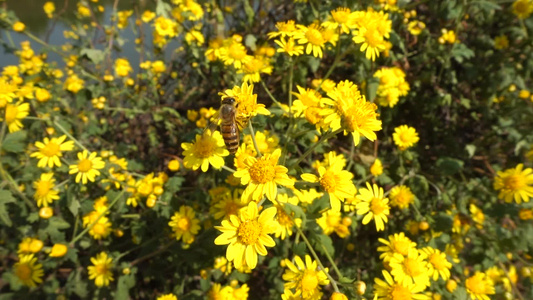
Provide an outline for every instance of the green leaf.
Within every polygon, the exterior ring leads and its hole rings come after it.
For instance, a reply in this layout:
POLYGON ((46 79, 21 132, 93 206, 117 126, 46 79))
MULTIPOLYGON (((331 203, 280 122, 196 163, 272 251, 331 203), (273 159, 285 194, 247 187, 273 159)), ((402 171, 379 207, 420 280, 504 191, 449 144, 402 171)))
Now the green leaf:
POLYGON ((469 144, 465 146, 465 148, 468 153, 468 157, 471 158, 472 158, 475 153, 476 149, 476 146, 472 144, 469 144))
POLYGON ((477 0, 479 1, 472 1, 471 3, 472 5, 476 5, 481 9, 486 11, 489 12, 493 10, 501 10, 501 6, 496 3, 494 3, 491 1, 477 0))
POLYGON ((103 51, 102 50, 85 48, 80 51, 80 54, 83 55, 87 56, 94 64, 98 64, 103 61, 103 60, 105 57, 105 55, 103 51))
POLYGON ((0 190, 0 220, 9 227, 13 226, 12 225, 12 222, 10 218, 8 213, 8 209, 6 208, 5 204, 9 203, 13 203, 17 200, 11 195, 13 194, 9 191, 5 190, 0 190))
POLYGON ((370 98, 372 102, 375 97, 376 97, 377 90, 379 85, 379 79, 374 77, 371 78, 367 80, 367 96, 369 100, 370 98))
POLYGON ((131 289, 134 285, 135 287, 135 280, 134 276, 131 275, 133 274, 127 274, 129 275, 124 275, 119 277, 117 286, 117 290, 115 295, 115 299, 119 300, 122 299, 128 299, 129 297, 129 289, 131 289))
POLYGON ((462 170, 463 166, 464 166, 464 162, 460 160, 448 157, 442 157, 444 158, 439 158, 436 163, 437 167, 443 175, 452 175, 462 170))
POLYGON ((18 153, 23 152, 24 152, 25 145, 27 144, 25 141, 27 136, 27 132, 25 130, 21 130, 16 132, 8 134, 5 138, 2 144, 2 149, 8 152, 18 153))

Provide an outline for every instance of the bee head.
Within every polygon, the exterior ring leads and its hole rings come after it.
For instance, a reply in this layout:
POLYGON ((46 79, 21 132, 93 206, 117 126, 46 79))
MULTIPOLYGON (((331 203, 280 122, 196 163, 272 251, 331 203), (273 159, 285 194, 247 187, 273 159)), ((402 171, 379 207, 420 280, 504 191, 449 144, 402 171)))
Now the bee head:
POLYGON ((227 97, 229 98, 224 98, 221 103, 224 104, 234 105, 236 101, 235 100, 233 97, 227 97))

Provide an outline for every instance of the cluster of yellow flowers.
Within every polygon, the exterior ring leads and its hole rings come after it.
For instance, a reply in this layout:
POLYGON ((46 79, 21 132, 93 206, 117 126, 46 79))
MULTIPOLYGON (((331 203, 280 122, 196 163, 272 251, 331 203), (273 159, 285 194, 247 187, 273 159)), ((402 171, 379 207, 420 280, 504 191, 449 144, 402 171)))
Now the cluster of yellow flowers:
POLYGON ((400 97, 405 96, 408 94, 410 88, 408 83, 405 79, 405 74, 400 68, 396 67, 389 68, 385 67, 374 73, 374 77, 379 78, 379 85, 377 91, 377 102, 382 106, 387 106, 391 108, 395 106, 398 102, 400 97))

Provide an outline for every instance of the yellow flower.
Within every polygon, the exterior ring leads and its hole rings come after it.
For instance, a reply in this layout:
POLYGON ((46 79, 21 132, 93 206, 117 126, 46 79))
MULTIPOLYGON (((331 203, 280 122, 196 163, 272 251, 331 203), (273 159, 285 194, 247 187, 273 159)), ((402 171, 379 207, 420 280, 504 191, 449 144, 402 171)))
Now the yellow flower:
POLYGON ((393 206, 399 207, 401 209, 405 209, 409 207, 409 205, 413 203, 415 199, 415 196, 411 191, 409 187, 402 185, 398 186, 396 186, 390 190, 389 196, 391 201, 390 204, 393 206))
POLYGON ((306 254, 305 258, 305 262, 298 256, 294 256, 294 263, 287 259, 285 260, 287 268, 288 268, 282 276, 283 280, 287 281, 284 285, 285 290, 295 289, 297 295, 300 294, 302 299, 320 299, 322 295, 320 285, 326 285, 330 283, 325 272, 329 272, 328 268, 321 270, 318 266, 317 262, 312 260, 310 256, 306 254))
POLYGON ((230 215, 238 215, 240 209, 246 205, 241 202, 242 189, 236 189, 231 193, 224 193, 217 197, 212 198, 211 204, 210 213, 215 219, 219 219, 223 218, 225 219, 229 219, 230 215))
POLYGON ((111 270, 112 266, 112 258, 110 258, 106 252, 102 252, 93 257, 90 259, 93 265, 87 267, 90 280, 95 279, 95 285, 98 287, 108 286, 110 282, 114 280, 113 275, 111 270))
POLYGON ((231 215, 229 220, 223 220, 220 226, 214 227, 223 233, 217 237, 214 242, 217 245, 224 245, 229 244, 226 253, 227 261, 233 261, 235 267, 239 269, 246 266, 253 270, 256 267, 258 259, 258 254, 263 256, 267 255, 267 251, 265 247, 271 247, 275 246, 275 242, 269 234, 272 234, 276 228, 274 217, 276 213, 276 207, 271 207, 263 210, 259 216, 256 202, 250 202, 247 206, 240 211, 239 216, 231 215))
POLYGON ((183 154, 184 156, 183 163, 186 168, 196 170, 200 167, 203 172, 207 171, 210 165, 216 169, 219 169, 223 167, 225 163, 223 157, 228 156, 229 152, 226 148, 223 138, 219 131, 212 132, 209 129, 201 135, 196 135, 196 141, 192 143, 182 143, 181 146, 184 150, 183 154))
POLYGON ((308 26, 300 25, 296 25, 298 29, 294 38, 299 42, 297 43, 305 45, 305 50, 306 54, 312 54, 314 57, 321 58, 323 57, 323 50, 325 46, 326 41, 323 36, 324 29, 316 24, 312 24, 308 26))
MULTIPOLYGON (((264 131, 259 131, 255 132, 255 138, 259 151, 263 154, 267 153, 271 153, 278 147, 279 141, 279 137, 276 135, 270 133, 270 132, 266 130, 264 131)), ((248 145, 248 149, 252 150, 252 153, 255 157, 256 153, 252 137, 251 135, 245 135, 243 139, 244 143, 248 145)))
POLYGON ((176 159, 174 159, 168 162, 168 169, 173 172, 175 172, 179 171, 180 167, 180 162, 176 159))
POLYGON ((438 38, 438 42, 441 44, 450 43, 448 44, 453 44, 457 42, 458 42, 456 36, 455 32, 452 30, 443 29, 441 30, 442 34, 441 37, 438 38))
POLYGON ((36 285, 42 283, 42 279, 44 272, 41 264, 37 262, 37 258, 32 254, 25 255, 20 255, 18 262, 14 264, 13 269, 14 273, 21 282, 25 285, 29 287, 36 287, 36 285))
POLYGON ((43 219, 48 219, 53 216, 53 209, 49 207, 41 207, 39 211, 39 217, 43 219))
POLYGON ((394 280, 390 274, 385 270, 382 271, 385 281, 379 278, 374 278, 374 300, 404 300, 408 299, 417 300, 430 300, 430 297, 424 294, 420 294, 425 288, 425 286, 418 286, 414 284, 404 283, 400 283, 394 280))
MULTIPOLYGON (((5 109, 5 116, 3 119, 6 123, 8 127, 10 133, 18 131, 23 128, 23 123, 22 125, 21 120, 28 116, 30 107, 29 103, 24 103, 20 101, 15 104, 6 104, 5 109)), ((0 122, 2 119, 0 117, 0 122)))
POLYGON ((43 248, 44 244, 40 239, 27 237, 27 238, 22 239, 24 240, 19 244, 18 249, 18 253, 27 254, 32 253, 36 253, 40 251, 43 248))
POLYGON ((74 182, 79 183, 80 181, 84 184, 86 184, 88 180, 94 182, 96 176, 101 175, 99 169, 104 169, 105 165, 101 158, 97 156, 96 152, 92 152, 89 156, 88 150, 84 150, 83 152, 78 152, 77 156, 79 160, 77 164, 71 165, 69 167, 69 174, 77 174, 74 182))
POLYGON ((72 74, 74 75, 70 75, 65 81, 64 85, 64 89, 69 91, 75 94, 84 87, 84 80, 79 78, 76 74, 72 74))
POLYGON ((178 300, 178 298, 173 294, 164 294, 166 295, 162 295, 156 298, 158 299, 155 300, 178 300))
POLYGON ((67 253, 68 249, 67 245, 61 244, 54 244, 49 255, 51 257, 61 257, 65 255, 67 253))
POLYGON ((409 32, 413 35, 420 35, 421 33, 426 27, 425 23, 422 22, 417 20, 415 20, 410 22, 409 22, 407 26, 409 32))
POLYGON ((474 275, 466 279, 465 284, 468 293, 473 300, 490 300, 489 295, 495 294, 495 290, 493 281, 488 278, 485 273, 477 271, 474 275))
POLYGON ((470 214, 471 212, 472 220, 476 223, 476 227, 479 229, 482 229, 485 218, 485 216, 482 210, 474 204, 470 204, 469 208, 470 214))
POLYGON ((342 164, 335 164, 326 169, 323 165, 318 168, 319 176, 308 173, 301 174, 302 179, 308 182, 318 182, 324 191, 328 193, 330 200, 331 209, 335 211, 340 211, 341 205, 341 200, 343 203, 346 198, 352 198, 357 191, 352 181, 353 175, 351 172, 342 169, 342 164))
POLYGON ((304 46, 300 45, 297 45, 293 37, 289 37, 286 41, 284 37, 280 37, 279 39, 274 40, 274 41, 280 48, 277 49, 277 52, 282 53, 286 53, 290 56, 298 56, 304 53, 304 46))
POLYGON ((343 7, 339 7, 334 10, 330 11, 332 18, 332 20, 324 22, 322 25, 328 29, 339 29, 339 32, 349 34, 351 29, 355 27, 354 19, 355 15, 351 11, 349 8, 343 7))
POLYGON ((376 158, 370 168, 370 173, 374 176, 378 176, 382 174, 383 172, 383 167, 382 163, 380 159, 376 158))
POLYGON ((115 74, 120 77, 127 77, 129 73, 133 71, 133 70, 128 60, 123 58, 119 58, 115 60, 115 64, 114 66, 115 70, 115 74))
POLYGON ((427 255, 428 264, 427 264, 429 275, 434 281, 438 280, 439 276, 445 281, 450 278, 450 271, 452 264, 448 261, 446 257, 446 253, 440 251, 431 247, 426 247, 420 250, 427 255))
POLYGON ((215 283, 208 292, 207 295, 207 299, 212 300, 221 300, 232 299, 231 290, 225 289, 222 288, 221 284, 217 283, 215 283))
POLYGON ((18 89, 16 83, 8 81, 3 77, 0 77, 0 108, 5 108, 6 104, 11 103, 16 96, 16 93, 18 89))
POLYGON ((523 164, 518 164, 515 168, 511 168, 504 171, 498 171, 496 177, 495 177, 493 186, 496 191, 499 191, 498 198, 503 200, 508 203, 514 201, 519 204, 523 202, 529 202, 530 198, 533 197, 533 169, 529 168, 523 169, 523 164))
POLYGON ((51 97, 51 95, 49 91, 45 89, 41 88, 35 88, 35 99, 36 97, 37 101, 42 102, 40 103, 47 102, 51 97))
POLYGON ((142 21, 146 23, 150 22, 154 17, 155 19, 156 14, 154 12, 147 10, 145 10, 142 15, 141 17, 142 21))
POLYGON ((291 212, 290 215, 285 211, 284 206, 279 202, 283 202, 279 198, 283 196, 286 198, 288 198, 286 194, 280 195, 282 194, 278 195, 278 200, 279 205, 275 205, 277 212, 275 220, 277 224, 275 234, 276 237, 284 240, 288 236, 292 236, 294 226, 301 227, 302 219, 294 217, 294 212, 291 212))
POLYGON ((223 61, 225 65, 233 65, 237 69, 241 69, 243 65, 251 60, 252 56, 248 55, 246 47, 239 42, 235 41, 236 40, 231 40, 229 45, 225 46, 220 49, 220 56, 219 58, 223 61))
POLYGON ((512 12, 520 19, 525 19, 529 17, 533 11, 533 1, 529 0, 516 0, 512 5, 512 12))
POLYGON ((35 190, 34 197, 37 203, 37 207, 46 207, 54 201, 59 199, 58 191, 54 189, 55 184, 55 180, 53 177, 54 173, 43 173, 37 181, 33 182, 33 186, 35 190))
POLYGON ((446 282, 446 289, 451 293, 453 293, 457 287, 457 282, 454 280, 451 279, 446 282))
POLYGON ((48 1, 43 5, 43 9, 46 14, 48 18, 52 18, 55 11, 55 5, 52 1, 48 1))
POLYGON ((425 253, 420 252, 416 249, 409 249, 406 256, 396 253, 390 260, 389 264, 391 268, 391 273, 394 277, 395 281, 404 285, 409 285, 413 284, 422 290, 426 287, 430 285, 429 276, 428 264, 426 260, 427 256, 425 253))
POLYGON ((194 236, 197 235, 200 229, 199 220, 195 217, 195 213, 192 207, 188 206, 181 206, 178 212, 175 212, 168 224, 172 229, 175 235, 177 240, 181 240, 188 244, 192 243, 194 240, 194 236))
POLYGON ((337 211, 330 209, 324 212, 320 218, 316 220, 317 224, 323 229, 324 234, 329 235, 334 232, 340 237, 343 238, 347 237, 349 234, 349 227, 343 224, 340 211, 337 211))
POLYGON ((25 24, 19 21, 18 21, 13 24, 13 30, 16 32, 20 32, 24 31, 26 26, 25 25, 25 24))
POLYGON ((380 115, 376 113, 377 107, 374 103, 367 102, 365 96, 360 93, 359 87, 350 81, 346 80, 337 84, 333 90, 327 93, 328 98, 322 98, 321 104, 329 108, 325 109, 322 113, 325 117, 324 122, 329 125, 333 131, 343 128, 345 133, 351 132, 353 137, 354 145, 359 145, 361 135, 374 142, 377 137, 375 132, 381 130, 382 126, 382 122, 376 118, 380 115))
POLYGON ((384 244, 384 246, 379 246, 376 251, 383 252, 380 257, 383 261, 387 262, 397 253, 403 256, 407 256, 411 248, 412 249, 416 249, 416 243, 412 241, 402 232, 388 236, 388 240, 381 238, 378 239, 380 243, 384 244))
POLYGON ((259 114, 262 115, 270 115, 270 111, 266 109, 264 104, 257 104, 257 94, 253 94, 254 85, 243 82, 241 87, 235 86, 231 89, 227 89, 223 92, 218 92, 222 100, 226 98, 234 98, 238 107, 237 112, 236 119, 240 129, 245 126, 250 118, 255 116, 259 114))
POLYGON ((154 21, 155 31, 159 36, 164 37, 173 37, 177 35, 177 25, 173 20, 163 17, 165 16, 160 16, 154 21))
POLYGON ((509 41, 506 35, 503 34, 494 38, 494 48, 499 50, 506 49, 509 47, 509 41))
POLYGON ((242 69, 239 69, 237 73, 244 73, 243 81, 246 82, 252 83, 261 81, 260 73, 271 74, 272 72, 272 66, 270 63, 269 59, 262 56, 254 56, 249 60, 244 62, 242 69))
POLYGON ((106 238, 110 234, 112 230, 111 229, 112 224, 111 223, 107 217, 100 217, 97 222, 96 219, 100 213, 96 213, 92 215, 94 216, 92 217, 97 217, 89 223, 89 222, 85 223, 84 226, 85 228, 93 224, 93 227, 89 230, 89 234, 96 240, 101 240, 99 239, 106 238), (96 221, 96 223, 93 222, 96 221))
POLYGON ((360 52, 365 52, 366 58, 375 62, 375 58, 379 56, 379 52, 383 52, 386 48, 386 42, 385 38, 389 37, 391 29, 391 20, 389 20, 388 15, 383 13, 382 11, 376 12, 369 11, 361 13, 359 18, 355 20, 356 24, 358 25, 356 30, 352 39, 356 44, 361 44, 360 52))
POLYGON ((379 78, 379 84, 378 89, 376 93, 378 103, 383 106, 393 107, 398 103, 400 96, 406 96, 410 88, 409 84, 405 79, 405 74, 400 68, 396 67, 388 68, 389 67, 384 67, 374 73, 374 77, 379 78))
POLYGON ((395 132, 393 134, 393 138, 394 142, 398 147, 401 151, 405 150, 410 147, 411 147, 419 141, 418 133, 417 133, 415 128, 407 126, 408 125, 402 125, 395 128, 395 132))
POLYGON ((52 138, 50 139, 46 137, 44 138, 43 142, 36 142, 35 145, 39 150, 35 152, 30 155, 31 157, 35 157, 39 159, 37 166, 40 168, 45 168, 47 165, 50 169, 56 166, 60 167, 61 165, 60 157, 62 157, 62 151, 69 151, 73 150, 74 146, 74 141, 64 141, 68 136, 64 135, 58 138, 52 138))
POLYGON ((388 222, 388 216, 390 212, 390 208, 388 203, 389 199, 384 197, 383 188, 379 187, 374 183, 372 187, 368 181, 366 184, 367 188, 363 188, 359 189, 359 195, 355 196, 360 202, 356 206, 358 215, 365 215, 362 221, 363 226, 367 224, 372 220, 376 221, 375 222, 377 231, 381 231, 385 229, 384 224, 388 222))
POLYGON ((276 32, 270 32, 267 34, 269 39, 271 39, 279 36, 282 38, 288 37, 292 37, 296 34, 298 30, 296 27, 295 21, 293 20, 289 20, 285 22, 277 22, 276 25, 275 25, 278 31, 276 32))
POLYGON ((237 170, 233 175, 237 178, 241 178, 241 184, 246 185, 247 186, 242 196, 243 201, 248 201, 250 198, 255 201, 260 201, 265 194, 269 200, 274 201, 277 194, 277 185, 292 187, 294 184, 294 180, 290 179, 287 174, 288 171, 286 167, 277 164, 281 154, 281 149, 277 149, 271 154, 266 154, 260 158, 248 157, 244 163, 245 164, 245 168, 237 170))

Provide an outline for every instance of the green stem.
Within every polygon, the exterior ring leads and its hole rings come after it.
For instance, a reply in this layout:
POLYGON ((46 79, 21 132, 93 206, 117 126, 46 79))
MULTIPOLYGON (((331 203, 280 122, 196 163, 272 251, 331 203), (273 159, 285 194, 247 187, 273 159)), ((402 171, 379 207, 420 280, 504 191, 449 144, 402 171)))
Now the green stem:
POLYGON ((326 270, 318 256, 311 245, 309 241, 302 231, 298 226, 295 226, 297 230, 297 231, 300 235, 309 249, 312 255, 319 265, 330 281, 335 291, 335 292, 339 292, 339 289, 336 283, 336 282, 326 270))
POLYGON ((303 155, 299 157, 297 161, 291 165, 290 169, 294 168, 296 166, 308 156, 312 153, 314 149, 328 139, 334 136, 343 130, 339 129, 335 131, 330 131, 321 137, 319 141, 315 143, 310 147, 308 149, 303 155))
POLYGON ((254 130, 252 125, 252 121, 250 119, 249 124, 249 128, 251 135, 254 146, 256 151, 258 155, 258 157, 261 157, 262 155, 259 149, 256 139, 254 130))
POLYGON ((340 271, 335 263, 329 254, 327 250, 323 244, 321 244, 322 250, 323 248, 324 253, 328 259, 337 275, 340 278, 338 279, 343 278, 343 277, 340 271))
POLYGON ((93 228, 93 227, 100 219, 102 217, 117 203, 125 192, 125 190, 122 190, 115 198, 106 209, 106 210, 101 213, 88 227, 75 237, 74 237, 70 243, 70 246, 73 247, 76 242, 84 236, 87 232, 93 228))
POLYGON ((523 30, 526 37, 527 38, 529 38, 528 32, 523 19, 520 19, 520 23, 521 27, 523 30))
POLYGON ((56 121, 53 121, 54 125, 56 126, 66 135, 78 145, 81 149, 85 150, 90 153, 90 151, 86 148, 74 137, 62 126, 56 121))
POLYGON ((6 36, 8 39, 12 48, 16 48, 16 45, 15 45, 11 35, 9 31, 6 30, 6 32, 5 30, 6 36))
POLYGON ((268 88, 263 80, 261 78, 261 83, 264 89, 274 103, 275 103, 281 108, 282 108, 282 104, 274 97, 268 88))
POLYGON ((224 165, 223 164, 222 169, 224 169, 232 173, 234 173, 237 171, 233 169, 224 165))
POLYGON ((343 56, 340 56, 341 41, 340 38, 336 46, 334 62, 333 63, 328 70, 326 74, 322 79, 320 83, 315 90, 319 90, 321 87, 324 81, 327 80, 332 73, 343 56))

